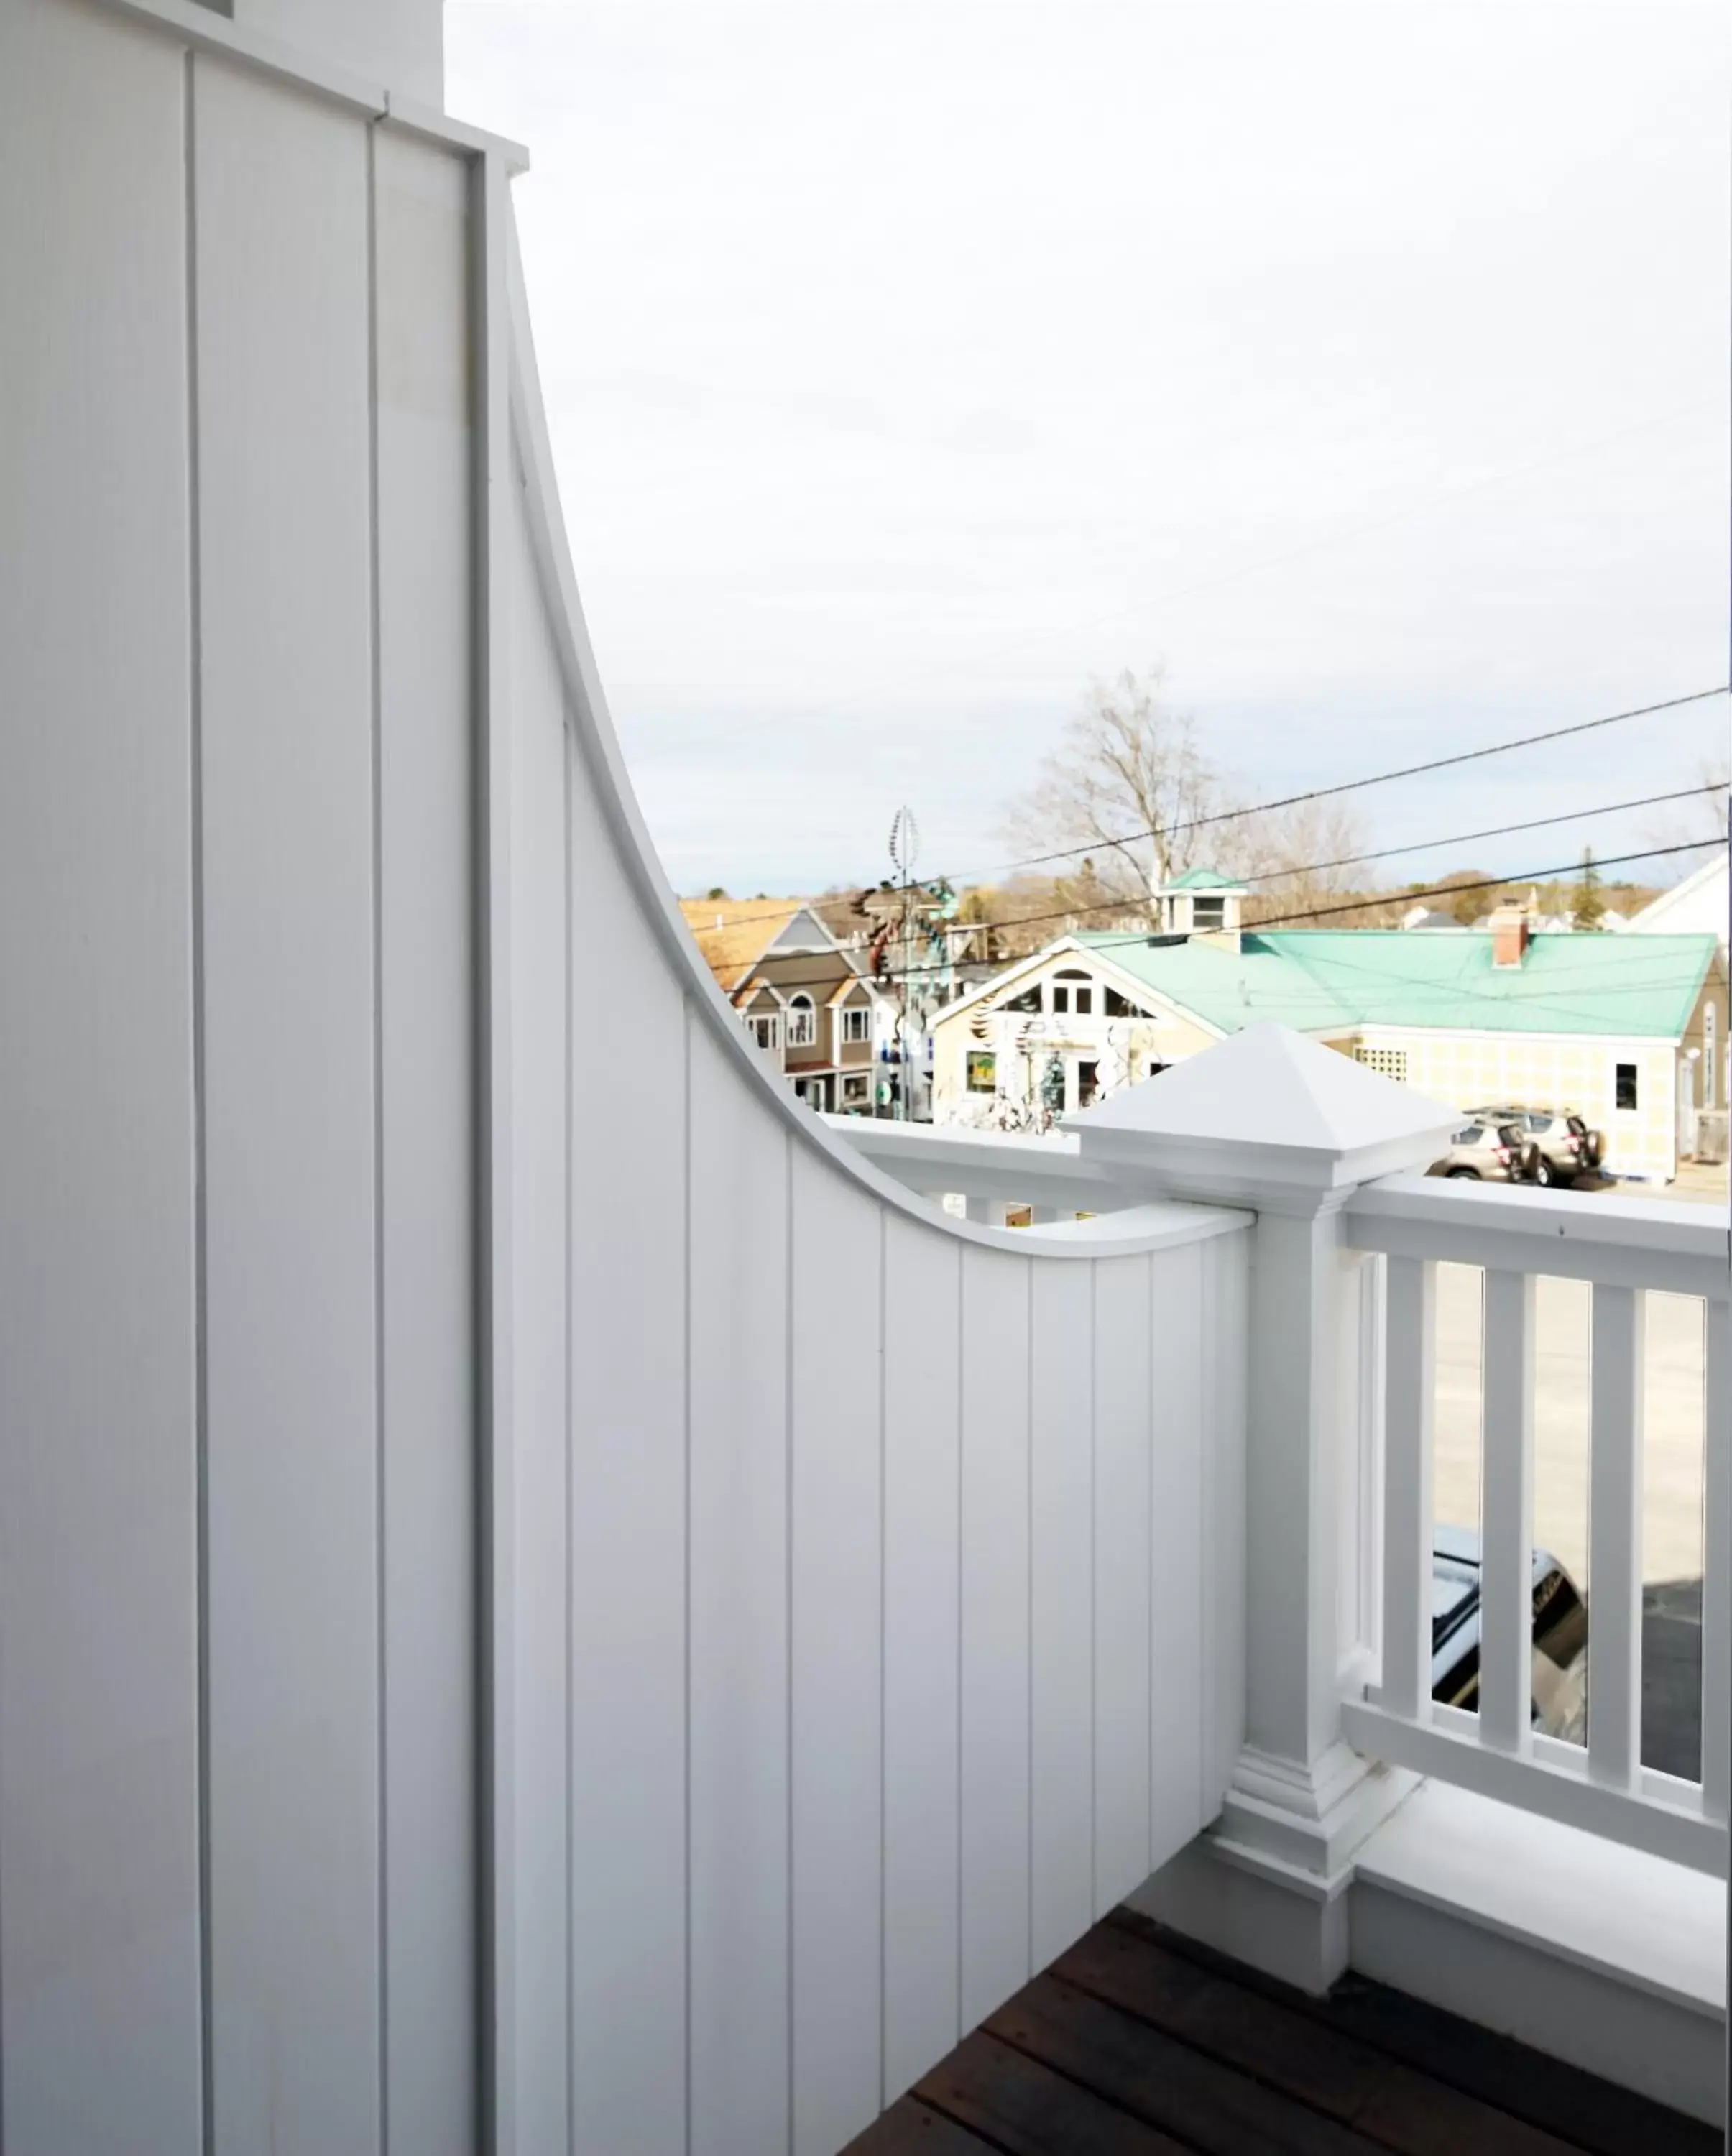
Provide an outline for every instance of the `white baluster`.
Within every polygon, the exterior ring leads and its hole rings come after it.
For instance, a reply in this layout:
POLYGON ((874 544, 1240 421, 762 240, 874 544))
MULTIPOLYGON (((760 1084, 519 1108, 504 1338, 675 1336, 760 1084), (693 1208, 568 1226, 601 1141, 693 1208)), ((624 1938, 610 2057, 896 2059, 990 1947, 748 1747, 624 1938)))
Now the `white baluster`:
POLYGON ((1483 1498, 1480 1724, 1482 1742, 1500 1751, 1524 1756, 1530 1749, 1532 1676, 1534 1341, 1535 1283, 1531 1275, 1488 1269, 1484 1276, 1483 1378, 1483 1498))
POLYGON ((1429 1720, 1431 1658, 1432 1462, 1435 1387, 1436 1265, 1429 1260, 1393 1255, 1388 1260, 1385 1436, 1382 1705, 1408 1720, 1429 1720))
POLYGON ((1642 1383, 1645 1298, 1640 1290, 1596 1284, 1593 1291, 1591 1337, 1589 1605, 1589 1773, 1594 1782, 1634 1792, 1639 1788, 1642 1657, 1642 1383))

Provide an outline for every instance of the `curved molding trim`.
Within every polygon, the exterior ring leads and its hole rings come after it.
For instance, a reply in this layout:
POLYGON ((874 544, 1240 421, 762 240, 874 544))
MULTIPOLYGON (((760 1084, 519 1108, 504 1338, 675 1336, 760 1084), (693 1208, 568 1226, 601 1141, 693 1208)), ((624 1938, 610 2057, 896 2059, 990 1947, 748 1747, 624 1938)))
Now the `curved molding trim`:
POLYGON ((541 597, 563 677, 568 721, 628 880, 683 990, 748 1085, 799 1140, 885 1204, 956 1239, 1030 1256, 1090 1259, 1170 1247, 1242 1224, 1241 1215, 1217 1219, 1195 1206, 1139 1207, 1119 1235, 1107 1220, 1086 1238, 1050 1229, 1006 1229, 955 1219, 904 1188, 789 1096, 763 1067, 696 948, 665 877, 625 769, 583 613, 554 473, 515 221, 509 229, 508 263, 511 418, 541 597))

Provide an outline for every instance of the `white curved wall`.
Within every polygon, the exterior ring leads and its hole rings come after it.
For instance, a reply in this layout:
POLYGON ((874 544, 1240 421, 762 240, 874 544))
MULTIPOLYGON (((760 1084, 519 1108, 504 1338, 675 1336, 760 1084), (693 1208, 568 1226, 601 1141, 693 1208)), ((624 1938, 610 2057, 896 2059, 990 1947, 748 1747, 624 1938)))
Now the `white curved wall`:
POLYGON ((1234 1218, 1174 1209, 1115 1245, 960 1229, 861 1167, 766 1077, 683 939, 623 788, 560 533, 497 164, 78 0, 13 0, 0 41, 6 567, 0 583, 0 932, 8 1016, 0 1049, 8 1142, 0 1287, 0 2138, 13 2156, 188 2151, 830 2152, 1213 1813, 1239 1733, 1245 1240, 1234 1218))

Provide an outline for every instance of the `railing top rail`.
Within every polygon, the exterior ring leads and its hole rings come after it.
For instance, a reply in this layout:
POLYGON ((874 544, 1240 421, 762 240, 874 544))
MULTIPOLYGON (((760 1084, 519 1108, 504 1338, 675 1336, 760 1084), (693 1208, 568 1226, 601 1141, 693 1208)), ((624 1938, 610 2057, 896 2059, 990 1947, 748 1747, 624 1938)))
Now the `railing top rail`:
POLYGON ((1344 1239, 1351 1248, 1728 1300, 1732 1283, 1732 1235, 1724 1209, 1708 1204, 1482 1184, 1406 1173, 1382 1178, 1355 1191, 1345 1207, 1344 1239))

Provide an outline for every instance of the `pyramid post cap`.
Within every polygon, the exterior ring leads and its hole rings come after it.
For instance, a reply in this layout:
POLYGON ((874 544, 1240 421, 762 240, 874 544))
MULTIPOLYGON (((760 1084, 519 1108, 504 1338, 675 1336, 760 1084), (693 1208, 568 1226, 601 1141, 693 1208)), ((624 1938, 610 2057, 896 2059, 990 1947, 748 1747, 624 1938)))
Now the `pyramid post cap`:
POLYGON ((1270 1201, 1340 1193, 1377 1175, 1430 1164, 1462 1120, 1458 1111, 1421 1095, 1307 1035, 1261 1020, 1160 1074, 1061 1119, 1078 1136, 1083 1155, 1141 1169, 1171 1189, 1242 1200, 1263 1191, 1270 1201))

